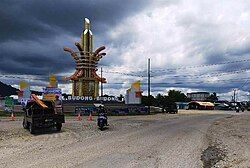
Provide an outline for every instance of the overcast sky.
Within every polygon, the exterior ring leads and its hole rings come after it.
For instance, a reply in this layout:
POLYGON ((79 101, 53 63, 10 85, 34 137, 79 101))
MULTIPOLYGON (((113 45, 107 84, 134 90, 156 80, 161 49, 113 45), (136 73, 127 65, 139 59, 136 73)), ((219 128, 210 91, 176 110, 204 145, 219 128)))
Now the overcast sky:
POLYGON ((147 94, 147 59, 151 58, 152 91, 154 95, 158 93, 166 94, 169 89, 178 89, 184 92, 199 91, 217 92, 221 99, 231 99, 233 89, 238 89, 238 99, 247 100, 247 95, 250 88, 250 1, 246 0, 158 0, 80 0, 69 1, 63 0, 2 0, 0 7, 0 81, 16 86, 22 77, 29 80, 33 88, 39 89, 47 84, 47 77, 50 72, 58 76, 62 89, 69 93, 71 85, 60 80, 62 76, 68 76, 74 72, 75 65, 70 55, 63 51, 64 46, 77 50, 73 43, 80 41, 80 35, 82 31, 84 17, 90 18, 91 24, 91 29, 94 35, 94 48, 105 45, 107 54, 100 62, 104 72, 103 76, 107 78, 108 83, 104 85, 105 93, 114 95, 125 94, 125 91, 134 80, 141 80, 144 94, 147 94))

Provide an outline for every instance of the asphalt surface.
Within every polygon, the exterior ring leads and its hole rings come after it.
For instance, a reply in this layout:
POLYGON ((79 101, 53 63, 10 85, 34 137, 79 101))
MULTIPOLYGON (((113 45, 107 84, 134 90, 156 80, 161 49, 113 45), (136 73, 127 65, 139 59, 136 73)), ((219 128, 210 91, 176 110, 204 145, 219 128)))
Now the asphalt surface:
POLYGON ((29 132, 21 127, 21 117, 16 121, 8 121, 8 119, 1 119, 0 124, 0 167, 81 167, 86 167, 90 168, 101 167, 117 167, 121 168, 138 167, 165 167, 172 168, 183 167, 187 168, 202 167, 201 153, 207 146, 206 134, 208 129, 214 121, 230 116, 232 112, 190 112, 179 114, 161 114, 146 116, 129 116, 109 117, 110 127, 103 131, 98 130, 95 121, 90 122, 86 121, 86 116, 82 121, 78 121, 73 117, 67 118, 66 122, 63 126, 62 132, 42 132, 36 135, 30 135, 29 132))

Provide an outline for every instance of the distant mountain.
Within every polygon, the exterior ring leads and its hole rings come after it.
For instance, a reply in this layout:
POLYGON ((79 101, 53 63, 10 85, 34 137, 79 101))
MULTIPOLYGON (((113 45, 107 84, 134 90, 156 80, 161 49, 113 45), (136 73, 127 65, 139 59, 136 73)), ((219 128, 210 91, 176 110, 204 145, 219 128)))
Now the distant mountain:
MULTIPOLYGON (((0 81, 0 97, 10 96, 13 95, 17 95, 17 92, 20 90, 13 87, 10 85, 5 84, 0 81)), ((42 95, 42 92, 34 91, 30 91, 33 93, 31 94, 42 95)))
POLYGON ((13 95, 17 95, 17 91, 19 91, 19 90, 15 88, 10 85, 5 84, 0 81, 0 97, 3 97, 13 95))

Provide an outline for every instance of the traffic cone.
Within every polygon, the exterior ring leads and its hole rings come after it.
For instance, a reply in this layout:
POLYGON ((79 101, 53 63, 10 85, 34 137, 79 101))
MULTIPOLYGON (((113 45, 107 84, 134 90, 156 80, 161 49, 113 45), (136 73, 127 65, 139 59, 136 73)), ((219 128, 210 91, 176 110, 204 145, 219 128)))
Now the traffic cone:
POLYGON ((15 117, 12 111, 11 116, 11 121, 15 121, 15 117))
POLYGON ((82 119, 80 113, 79 114, 78 112, 77 121, 81 121, 82 119))
POLYGON ((93 121, 93 118, 91 112, 87 120, 89 121, 93 121))

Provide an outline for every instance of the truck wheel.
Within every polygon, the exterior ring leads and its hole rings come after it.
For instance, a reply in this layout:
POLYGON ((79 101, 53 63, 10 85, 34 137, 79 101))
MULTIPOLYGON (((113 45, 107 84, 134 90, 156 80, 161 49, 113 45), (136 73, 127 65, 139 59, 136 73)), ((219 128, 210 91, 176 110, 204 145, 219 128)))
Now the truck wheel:
POLYGON ((26 122, 24 118, 23 120, 23 127, 24 129, 28 129, 28 125, 27 120, 26 122))
POLYGON ((35 129, 32 123, 29 123, 29 130, 31 134, 34 134, 35 133, 35 129))
POLYGON ((61 131, 62 125, 62 123, 57 123, 56 125, 56 129, 57 131, 61 131))

